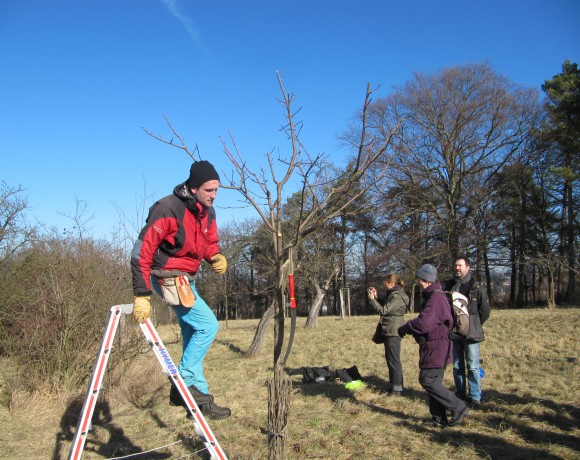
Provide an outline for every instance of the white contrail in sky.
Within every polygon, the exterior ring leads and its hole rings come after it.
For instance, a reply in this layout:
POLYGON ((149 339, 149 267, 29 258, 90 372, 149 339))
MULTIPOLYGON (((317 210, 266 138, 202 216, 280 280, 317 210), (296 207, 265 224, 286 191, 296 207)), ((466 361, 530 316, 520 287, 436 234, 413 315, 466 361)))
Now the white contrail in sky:
POLYGON ((181 4, 181 0, 161 0, 167 7, 169 11, 174 17, 180 21, 187 31, 192 37, 195 40, 199 39, 199 34, 198 30, 194 26, 192 20, 182 11, 181 4))

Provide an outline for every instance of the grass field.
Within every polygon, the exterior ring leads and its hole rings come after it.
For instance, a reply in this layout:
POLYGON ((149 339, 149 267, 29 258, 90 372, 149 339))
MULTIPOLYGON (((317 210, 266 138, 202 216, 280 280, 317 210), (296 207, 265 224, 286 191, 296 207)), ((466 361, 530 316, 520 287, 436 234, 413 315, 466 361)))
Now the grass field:
MULTIPOLYGON (((443 429, 428 428, 421 423, 429 417, 426 395, 418 383, 418 347, 409 336, 403 340, 403 361, 406 392, 402 398, 387 397, 387 371, 382 346, 371 343, 377 316, 347 318, 321 317, 317 329, 304 330, 305 318, 299 318, 293 351, 287 364, 293 384, 287 439, 287 458, 295 459, 580 459, 580 399, 578 381, 579 346, 576 334, 580 325, 580 309, 534 310, 494 311, 485 326, 487 339, 479 348, 485 376, 482 381, 484 404, 472 412, 461 426, 443 429), (339 380, 320 384, 302 384, 301 367, 323 365, 336 369, 357 366, 364 379, 365 388, 349 392, 339 380)), ((182 409, 168 405, 169 384, 153 354, 151 350, 133 360, 124 371, 117 370, 107 377, 82 459, 116 458, 165 446, 138 458, 159 459, 203 458, 202 447, 182 409)), ((222 326, 206 360, 206 376, 218 404, 231 407, 233 414, 229 419, 209 422, 213 432, 230 459, 263 459, 268 457, 267 436, 260 430, 267 427, 268 404, 266 382, 271 373, 273 333, 268 334, 266 353, 257 359, 243 356, 253 337, 257 321, 230 321, 222 326)), ((16 391, 0 408, 0 459, 66 459, 86 391, 86 385, 75 394, 30 394, 16 391)), ((165 326, 158 329, 176 363, 181 353, 177 326, 165 326)), ((445 382, 452 389, 452 369, 447 367, 445 382)), ((3 361, 0 375, 4 380, 11 366, 3 361)))

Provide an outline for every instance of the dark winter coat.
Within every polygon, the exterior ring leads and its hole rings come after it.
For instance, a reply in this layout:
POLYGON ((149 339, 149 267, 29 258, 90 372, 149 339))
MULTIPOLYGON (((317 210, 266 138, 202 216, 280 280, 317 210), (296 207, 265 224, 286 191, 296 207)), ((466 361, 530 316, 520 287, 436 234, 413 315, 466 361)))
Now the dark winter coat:
POLYGON ((382 332, 384 336, 398 336, 398 328, 404 324, 403 316, 409 303, 409 299, 402 286, 398 285, 388 292, 388 296, 383 306, 375 299, 371 299, 370 304, 381 316, 382 332))
POLYGON ((213 207, 207 208, 201 205, 189 192, 184 183, 175 187, 173 194, 165 197, 152 205, 144 227, 141 231, 132 251, 131 260, 134 296, 144 296, 151 295, 151 273, 165 273, 174 276, 181 274, 188 274, 193 277, 198 270, 203 259, 207 261, 220 252, 217 226, 213 207))
POLYGON ((444 368, 451 360, 451 342, 449 338, 449 333, 452 327, 453 320, 449 303, 446 297, 441 291, 441 283, 434 283, 422 291, 423 302, 420 314, 414 319, 409 321, 399 330, 399 334, 412 334, 419 344, 419 369, 444 368))
MULTIPOLYGON (((468 343, 480 342, 485 340, 484 330, 482 326, 489 317, 491 308, 488 299, 486 291, 472 276, 469 281, 459 286, 458 292, 466 296, 469 300, 468 311, 469 309, 469 329, 467 337, 464 340, 468 343)), ((456 283, 455 279, 450 279, 445 284, 445 290, 451 291, 456 283)))

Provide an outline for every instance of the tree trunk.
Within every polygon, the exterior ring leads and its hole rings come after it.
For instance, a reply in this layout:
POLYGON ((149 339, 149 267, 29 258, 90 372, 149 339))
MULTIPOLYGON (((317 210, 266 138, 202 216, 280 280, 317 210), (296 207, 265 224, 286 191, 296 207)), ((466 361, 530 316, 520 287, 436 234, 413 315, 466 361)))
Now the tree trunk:
POLYGON ((547 300, 549 309, 555 309, 556 307, 555 295, 554 280, 553 270, 552 270, 551 266, 548 266, 547 280, 548 288, 548 298, 547 300))
POLYGON ((226 329, 228 328, 229 310, 228 292, 227 277, 224 280, 224 291, 225 319, 225 325, 226 329))
POLYGON ((287 433, 287 423, 290 403, 291 385, 291 381, 286 375, 281 365, 275 365, 273 374, 269 379, 267 383, 268 389, 268 417, 269 455, 269 460, 282 460, 286 458, 286 447, 287 441, 285 437, 287 433))
POLYGON ((415 282, 414 282, 411 287, 411 296, 408 308, 408 310, 410 313, 414 313, 415 312, 415 308, 416 286, 417 286, 415 282))
POLYGON ((304 328, 316 328, 320 309, 324 298, 325 292, 319 287, 317 283, 313 283, 316 293, 315 299, 313 301, 309 310, 307 321, 304 328))
POLYGON ((316 291, 316 296, 310 307, 308 316, 305 328, 315 328, 317 325, 317 321, 323 301, 325 295, 328 290, 329 289, 333 279, 337 276, 340 271, 340 267, 336 266, 326 281, 326 282, 322 289, 314 280, 313 284, 316 291))
POLYGON ((264 348, 265 338, 265 333, 268 328, 269 324, 271 320, 274 316, 275 311, 276 299, 274 299, 272 303, 264 313, 259 323, 257 328, 253 339, 246 353, 247 356, 255 356, 260 355, 264 348))
POLYGON ((575 279, 576 271, 575 267, 576 261, 576 255, 575 244, 576 240, 575 235, 575 219, 576 219, 574 206, 573 204, 574 200, 572 186, 568 185, 566 194, 567 196, 568 210, 567 233, 567 252, 568 274, 568 282, 566 294, 566 299, 569 304, 574 305, 576 304, 576 284, 575 279))
POLYGON ((518 268, 518 287, 516 299, 516 308, 523 308, 525 305, 525 298, 527 290, 526 259, 526 229, 524 216, 526 216, 527 210, 527 195, 522 191, 520 191, 521 209, 522 214, 518 224, 517 260, 518 268))
POLYGON ((452 220, 451 225, 448 236, 448 243, 449 254, 451 254, 454 260, 459 254, 459 237, 460 233, 459 228, 459 224, 457 216, 456 206, 455 204, 449 208, 450 214, 449 218, 452 220))
POLYGON ((529 283, 530 285, 529 291, 530 291, 529 295, 529 299, 525 299, 527 300, 526 305, 536 305, 536 281, 535 283, 536 277, 536 273, 537 267, 536 263, 532 261, 530 265, 531 272, 530 277, 529 283))
POLYGON ((511 223, 511 231, 510 254, 510 263, 511 267, 510 280, 510 291, 509 304, 512 308, 516 306, 516 297, 517 279, 517 275, 518 267, 516 259, 516 250, 517 240, 516 236, 515 223, 511 223))
POLYGON ((483 252, 483 260, 485 276, 486 284, 486 288, 489 304, 493 306, 492 289, 491 274, 487 246, 485 246, 483 252))

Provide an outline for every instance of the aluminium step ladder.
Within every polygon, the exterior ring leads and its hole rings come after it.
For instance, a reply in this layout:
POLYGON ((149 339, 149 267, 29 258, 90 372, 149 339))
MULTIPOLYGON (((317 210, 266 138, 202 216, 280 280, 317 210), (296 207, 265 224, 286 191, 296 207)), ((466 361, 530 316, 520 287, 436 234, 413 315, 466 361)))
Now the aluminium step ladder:
MULTIPOLYGON (((88 388, 87 396, 84 403, 68 459, 73 460, 80 460, 88 433, 91 428, 91 421, 98 397, 115 336, 122 314, 131 314, 133 309, 133 304, 111 306, 109 320, 104 333, 101 346, 88 388)), ((149 343, 164 372, 178 389, 194 424, 194 431, 202 440, 211 456, 211 460, 228 460, 226 455, 219 444, 181 376, 151 321, 148 319, 140 325, 141 329, 146 339, 149 343)))

